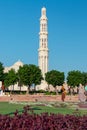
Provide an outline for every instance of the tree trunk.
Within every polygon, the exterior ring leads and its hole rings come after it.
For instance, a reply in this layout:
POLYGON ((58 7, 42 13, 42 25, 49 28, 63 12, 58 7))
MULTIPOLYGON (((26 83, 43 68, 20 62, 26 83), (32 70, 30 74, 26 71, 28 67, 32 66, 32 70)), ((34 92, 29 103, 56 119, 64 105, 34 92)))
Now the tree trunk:
POLYGON ((50 93, 50 87, 48 83, 48 90, 50 93))
POLYGON ((21 88, 22 86, 20 84, 20 95, 21 93, 21 88))
POLYGON ((34 85, 34 92, 36 92, 36 85, 34 85))
POLYGON ((13 85, 13 92, 14 90, 14 83, 13 85))
POLYGON ((30 85, 28 85, 27 88, 26 94, 29 94, 30 90, 30 85))
POLYGON ((13 86, 11 84, 10 96, 12 94, 13 86))
POLYGON ((58 95, 58 91, 56 85, 55 88, 56 95, 58 95))
POLYGON ((12 92, 14 95, 14 85, 13 83, 13 88, 12 92))

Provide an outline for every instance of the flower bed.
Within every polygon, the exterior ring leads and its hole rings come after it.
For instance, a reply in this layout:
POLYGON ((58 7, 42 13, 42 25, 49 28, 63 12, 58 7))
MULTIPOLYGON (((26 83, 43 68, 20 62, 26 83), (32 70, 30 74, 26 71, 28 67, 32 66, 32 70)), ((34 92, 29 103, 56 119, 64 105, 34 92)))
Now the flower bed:
POLYGON ((32 110, 29 106, 26 106, 24 109, 23 113, 19 115, 17 110, 14 114, 14 116, 4 115, 0 115, 0 130, 87 130, 87 116, 69 115, 53 114, 52 113, 48 114, 49 113, 43 113, 39 115, 38 114, 34 114, 32 110), (29 113, 30 111, 32 113, 29 113), (29 109, 29 112, 28 111, 29 109))

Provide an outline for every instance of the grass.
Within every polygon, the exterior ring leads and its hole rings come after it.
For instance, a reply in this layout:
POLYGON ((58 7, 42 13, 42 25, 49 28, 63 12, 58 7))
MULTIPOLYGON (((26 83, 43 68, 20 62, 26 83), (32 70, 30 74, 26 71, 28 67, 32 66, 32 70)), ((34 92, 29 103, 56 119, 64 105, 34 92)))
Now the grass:
POLYGON ((52 107, 52 108, 45 106, 37 106, 39 107, 35 106, 37 107, 34 106, 33 108, 34 112, 38 114, 41 113, 46 112, 51 113, 55 113, 55 114, 59 113, 64 114, 72 114, 74 111, 75 110, 63 108, 56 108, 52 107))
MULTIPOLYGON (((34 104, 32 105, 30 105, 34 111, 34 113, 35 113, 39 114, 44 112, 53 113, 69 114, 74 114, 72 113, 78 114, 78 111, 74 110, 76 109, 66 108, 58 108, 46 106, 43 106, 39 105, 41 106, 34 104)), ((16 111, 16 110, 21 111, 22 111, 24 106, 26 105, 24 104, 17 104, 6 102, 0 102, 0 114, 10 114, 16 111)), ((85 110, 80 110, 80 112, 79 110, 80 114, 87 114, 87 111, 85 110)))
POLYGON ((16 109, 20 111, 23 110, 23 106, 25 105, 19 104, 13 104, 6 102, 0 102, 0 114, 5 114, 12 113, 16 111, 16 109))

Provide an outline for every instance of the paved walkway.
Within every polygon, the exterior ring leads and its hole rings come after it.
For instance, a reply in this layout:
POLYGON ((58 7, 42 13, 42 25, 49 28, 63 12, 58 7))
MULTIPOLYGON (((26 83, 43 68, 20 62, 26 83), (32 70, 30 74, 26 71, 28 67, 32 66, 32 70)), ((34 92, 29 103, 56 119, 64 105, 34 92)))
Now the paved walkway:
MULTIPOLYGON (((49 102, 54 101, 61 101, 61 95, 41 95, 37 94, 39 95, 13 95, 9 96, 5 95, 6 96, 0 96, 0 102, 5 101, 5 102, 8 101, 12 101, 10 100, 17 101, 29 101, 33 102, 40 101, 51 101, 49 102)), ((66 95, 65 101, 72 102, 78 102, 79 100, 78 99, 78 95, 73 96, 75 95, 72 96, 66 95)))

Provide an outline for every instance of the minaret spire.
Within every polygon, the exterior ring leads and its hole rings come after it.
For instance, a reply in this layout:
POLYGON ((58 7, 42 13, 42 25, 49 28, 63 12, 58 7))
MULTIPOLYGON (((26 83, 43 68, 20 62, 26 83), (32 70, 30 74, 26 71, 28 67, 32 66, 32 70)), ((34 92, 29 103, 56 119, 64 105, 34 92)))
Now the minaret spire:
POLYGON ((46 8, 44 6, 41 11, 42 11, 42 16, 46 16, 46 8))
POLYGON ((38 56, 39 56, 38 59, 39 68, 41 69, 43 76, 45 79, 45 74, 48 70, 48 33, 47 24, 46 9, 44 6, 41 10, 40 26, 39 39, 39 43, 38 56))

